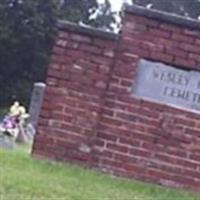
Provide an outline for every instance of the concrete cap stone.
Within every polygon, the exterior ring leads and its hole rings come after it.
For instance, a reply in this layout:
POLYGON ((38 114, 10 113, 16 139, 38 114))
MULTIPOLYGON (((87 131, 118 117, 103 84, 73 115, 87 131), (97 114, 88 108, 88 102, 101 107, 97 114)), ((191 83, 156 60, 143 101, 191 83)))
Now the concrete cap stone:
POLYGON ((112 40, 118 40, 118 35, 114 33, 108 31, 104 31, 100 29, 94 28, 89 26, 85 26, 74 23, 64 20, 59 20, 58 23, 58 28, 62 30, 68 30, 74 32, 79 33, 90 36, 94 37, 98 37, 103 39, 112 40))
POLYGON ((127 13, 131 13, 137 15, 143 16, 149 18, 154 19, 158 21, 165 22, 177 25, 179 26, 188 27, 189 29, 200 30, 200 20, 189 18, 175 14, 170 13, 157 10, 153 9, 149 9, 141 6, 135 6, 137 5, 132 6, 128 5, 125 8, 125 12, 127 13))

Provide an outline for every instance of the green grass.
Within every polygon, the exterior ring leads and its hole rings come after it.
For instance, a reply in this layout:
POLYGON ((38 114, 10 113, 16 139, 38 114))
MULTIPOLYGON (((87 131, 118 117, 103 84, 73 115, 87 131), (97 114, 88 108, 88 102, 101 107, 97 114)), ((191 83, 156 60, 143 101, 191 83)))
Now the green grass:
POLYGON ((109 177, 100 173, 65 164, 58 164, 50 162, 31 159, 26 148, 19 147, 16 151, 10 151, 0 150, 0 200, 199 200, 200 196, 185 192, 168 189, 132 181, 128 181, 109 177))

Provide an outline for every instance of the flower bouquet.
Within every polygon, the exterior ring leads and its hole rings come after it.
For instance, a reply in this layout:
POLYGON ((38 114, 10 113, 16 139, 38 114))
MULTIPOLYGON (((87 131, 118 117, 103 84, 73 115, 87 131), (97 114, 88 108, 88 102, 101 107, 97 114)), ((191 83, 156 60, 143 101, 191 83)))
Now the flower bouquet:
POLYGON ((8 113, 4 118, 0 125, 0 136, 8 137, 14 141, 25 143, 29 140, 30 140, 30 136, 33 136, 35 132, 35 131, 32 125, 28 122, 29 114, 26 113, 26 111, 25 107, 20 105, 20 103, 16 101, 10 108, 8 113))

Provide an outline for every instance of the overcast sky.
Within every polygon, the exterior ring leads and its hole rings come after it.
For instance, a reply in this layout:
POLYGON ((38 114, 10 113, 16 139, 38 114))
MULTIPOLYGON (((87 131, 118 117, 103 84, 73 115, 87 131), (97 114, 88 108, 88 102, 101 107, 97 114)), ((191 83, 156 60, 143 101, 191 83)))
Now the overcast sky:
MULTIPOLYGON (((128 2, 128 3, 133 1, 129 0, 108 0, 111 2, 113 10, 116 11, 120 10, 121 7, 123 2, 128 2)), ((100 2, 104 2, 104 0, 97 0, 100 2)))
POLYGON ((122 6, 123 0, 110 0, 110 1, 112 4, 113 10, 120 10, 121 6, 122 6))

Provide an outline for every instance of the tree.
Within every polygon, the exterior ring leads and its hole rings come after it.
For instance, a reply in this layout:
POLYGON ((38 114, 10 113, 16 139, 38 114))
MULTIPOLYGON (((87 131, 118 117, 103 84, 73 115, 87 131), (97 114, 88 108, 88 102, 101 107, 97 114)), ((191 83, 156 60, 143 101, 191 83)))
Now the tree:
POLYGON ((116 22, 116 18, 115 17, 117 13, 113 12, 111 9, 111 5, 109 0, 105 0, 104 3, 100 3, 99 4, 97 0, 62 0, 63 2, 61 6, 61 17, 70 21, 77 23, 81 23, 89 25, 97 28, 113 30, 112 24, 116 22))
POLYGON ((47 60, 47 57, 55 31, 55 25, 57 18, 57 0, 1 0, 0 3, 0 64, 1 68, 0 79, 0 104, 6 104, 13 96, 22 97, 22 100, 27 100, 30 93, 29 93, 31 86, 34 81, 39 81, 43 79, 45 70, 44 66, 47 60))
POLYGON ((181 15, 197 19, 200 15, 200 1, 198 0, 132 0, 133 2, 133 4, 135 4, 143 6, 148 6, 148 7, 164 11, 179 14, 177 15, 181 15))

